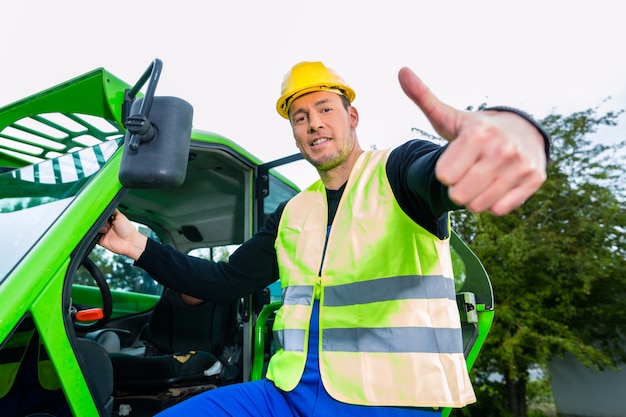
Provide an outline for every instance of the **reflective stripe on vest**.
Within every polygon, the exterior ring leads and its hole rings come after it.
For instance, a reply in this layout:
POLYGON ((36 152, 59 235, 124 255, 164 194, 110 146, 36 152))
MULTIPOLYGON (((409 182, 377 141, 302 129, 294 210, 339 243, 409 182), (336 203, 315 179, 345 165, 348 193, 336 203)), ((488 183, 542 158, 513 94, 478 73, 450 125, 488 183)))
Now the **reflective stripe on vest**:
POLYGON ((400 208, 394 197, 385 172, 389 151, 372 151, 361 154, 351 173, 326 242, 327 206, 324 185, 319 181, 289 201, 280 220, 275 248, 277 252, 284 302, 275 319, 274 328, 280 347, 271 359, 267 375, 281 389, 289 391, 297 385, 304 369, 314 289, 320 287, 320 370, 325 388, 337 400, 354 404, 412 406, 462 406, 475 400, 463 356, 459 314, 456 301, 448 240, 441 241, 411 220, 400 208))
POLYGON ((448 298, 455 300, 453 280, 440 276, 400 276, 360 282, 349 283, 330 287, 325 290, 324 306, 339 306, 405 299, 448 298))

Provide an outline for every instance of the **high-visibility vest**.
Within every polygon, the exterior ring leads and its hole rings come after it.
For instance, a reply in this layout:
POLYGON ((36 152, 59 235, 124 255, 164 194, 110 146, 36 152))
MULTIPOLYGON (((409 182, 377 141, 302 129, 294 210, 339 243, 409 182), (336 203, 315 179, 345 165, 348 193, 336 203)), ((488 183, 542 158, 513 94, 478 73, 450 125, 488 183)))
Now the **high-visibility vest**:
POLYGON ((61 388, 60 381, 52 363, 49 358, 37 332, 34 323, 31 318, 26 318, 20 324, 18 328, 8 339, 0 351, 0 398, 6 396, 9 392, 14 383, 21 365, 25 358, 30 344, 37 343, 37 363, 38 379, 41 387, 47 390, 57 390, 61 388))
POLYGON ((279 346, 269 365, 267 377, 286 392, 294 389, 302 376, 307 355, 307 344, 313 300, 319 297, 319 354, 321 378, 325 388, 333 398, 350 404, 427 407, 459 407, 475 401, 463 354, 461 326, 456 301, 449 242, 439 239, 417 224, 401 209, 394 197, 385 170, 390 151, 369 151, 361 155, 351 173, 326 242, 327 205, 324 185, 319 181, 288 201, 280 221, 275 245, 280 272, 284 303, 275 317, 274 334, 279 346))

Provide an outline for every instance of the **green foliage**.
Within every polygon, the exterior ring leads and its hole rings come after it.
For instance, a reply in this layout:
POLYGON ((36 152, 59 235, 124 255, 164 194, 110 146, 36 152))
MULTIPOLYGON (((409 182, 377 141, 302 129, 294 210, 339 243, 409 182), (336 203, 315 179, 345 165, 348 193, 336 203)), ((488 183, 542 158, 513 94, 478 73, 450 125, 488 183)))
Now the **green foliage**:
POLYGON ((451 256, 452 266, 454 273, 454 277, 455 287, 457 291, 462 287, 465 281, 467 276, 465 263, 464 263, 462 258, 452 249, 451 256))
POLYGON ((461 409, 454 409, 451 413, 451 417, 469 417, 473 416, 488 417, 513 417, 513 414, 509 411, 506 399, 506 388, 504 383, 497 381, 486 380, 482 383, 475 386, 475 393, 478 401, 461 409))
MULTIPOLYGON (((147 294, 160 294, 162 290, 161 286, 149 276, 146 272, 139 268, 133 267, 133 260, 121 255, 114 254, 97 245, 92 251, 89 257, 103 274, 111 290, 137 292, 147 294)), ((84 285, 93 286, 97 285, 94 279, 84 267, 80 267, 77 272, 74 283, 84 285)))
POLYGON ((552 391, 549 379, 547 378, 540 378, 528 382, 527 388, 527 392, 529 413, 529 417, 538 417, 545 416, 545 412, 555 412, 555 406, 552 395, 552 391))
MULTIPOLYGON (((626 281, 626 200, 623 185, 626 178, 626 169, 619 159, 626 149, 626 140, 611 146, 593 143, 587 138, 602 126, 614 126, 620 113, 598 114, 595 108, 565 116, 552 114, 541 122, 551 134, 553 142, 547 181, 537 193, 511 215, 500 217, 463 211, 453 214, 453 227, 481 259, 492 280, 496 301, 496 319, 475 368, 483 385, 477 385, 477 391, 505 400, 515 416, 527 416, 526 407, 519 404, 520 391, 526 388, 529 368, 534 365, 545 366, 553 356, 569 350, 585 365, 605 368, 626 362, 626 281), (495 386, 485 378, 495 373, 504 377, 503 387, 495 386)), ((499 416, 506 415, 498 402, 492 398, 491 405, 499 410, 499 416)), ((482 409, 478 415, 489 415, 482 409)))

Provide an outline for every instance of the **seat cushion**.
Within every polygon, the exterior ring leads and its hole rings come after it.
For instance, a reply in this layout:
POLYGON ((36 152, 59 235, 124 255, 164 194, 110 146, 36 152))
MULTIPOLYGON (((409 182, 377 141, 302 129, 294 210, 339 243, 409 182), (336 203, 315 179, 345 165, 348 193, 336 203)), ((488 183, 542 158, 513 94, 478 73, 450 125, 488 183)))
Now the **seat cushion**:
POLYGON ((186 381, 207 379, 203 373, 209 369, 217 362, 217 358, 211 353, 202 351, 191 351, 186 354, 155 356, 136 356, 114 353, 109 354, 113 365, 114 373, 115 389, 122 390, 147 390, 166 387, 171 384, 186 381))

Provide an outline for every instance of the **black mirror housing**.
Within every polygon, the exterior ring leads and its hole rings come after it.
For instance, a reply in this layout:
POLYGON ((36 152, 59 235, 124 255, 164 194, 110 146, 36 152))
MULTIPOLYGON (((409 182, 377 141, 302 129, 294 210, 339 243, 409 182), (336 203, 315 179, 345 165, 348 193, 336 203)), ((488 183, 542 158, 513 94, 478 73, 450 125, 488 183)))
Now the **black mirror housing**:
POLYGON ((148 118, 138 119, 133 116, 140 113, 143 98, 137 99, 132 103, 129 120, 133 119, 135 124, 150 123, 144 130, 150 132, 142 137, 140 141, 135 140, 132 147, 130 142, 133 135, 129 128, 126 133, 122 159, 119 174, 119 180, 126 188, 135 189, 174 188, 182 185, 186 176, 193 116, 193 107, 186 101, 176 97, 154 97, 151 106, 148 118))

